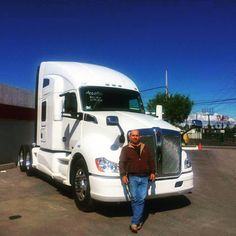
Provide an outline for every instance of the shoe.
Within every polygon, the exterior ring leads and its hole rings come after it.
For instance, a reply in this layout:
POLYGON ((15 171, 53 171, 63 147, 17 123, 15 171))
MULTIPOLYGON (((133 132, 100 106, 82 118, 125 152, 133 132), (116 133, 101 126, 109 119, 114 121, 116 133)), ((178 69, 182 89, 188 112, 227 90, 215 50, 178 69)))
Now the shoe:
POLYGON ((137 230, 140 230, 142 228, 143 224, 142 222, 138 224, 137 225, 137 230))
POLYGON ((132 224, 130 225, 130 229, 133 233, 137 233, 138 232, 137 225, 136 224, 132 224))

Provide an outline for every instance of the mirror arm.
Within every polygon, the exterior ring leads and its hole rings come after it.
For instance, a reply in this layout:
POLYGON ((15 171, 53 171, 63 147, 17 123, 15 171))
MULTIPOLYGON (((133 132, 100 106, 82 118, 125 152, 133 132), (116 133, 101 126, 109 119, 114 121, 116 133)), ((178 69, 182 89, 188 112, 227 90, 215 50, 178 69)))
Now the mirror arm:
POLYGON ((119 123, 118 125, 117 125, 121 133, 120 138, 119 136, 119 141, 120 143, 124 143, 125 141, 125 137, 124 132, 121 126, 120 125, 119 123))

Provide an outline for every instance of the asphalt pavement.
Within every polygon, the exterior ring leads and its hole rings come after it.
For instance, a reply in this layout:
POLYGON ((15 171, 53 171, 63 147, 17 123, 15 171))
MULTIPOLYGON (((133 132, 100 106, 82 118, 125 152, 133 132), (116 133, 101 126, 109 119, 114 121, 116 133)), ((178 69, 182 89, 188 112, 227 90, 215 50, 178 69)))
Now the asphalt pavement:
MULTIPOLYGON (((82 212, 76 208, 70 189, 60 185, 40 174, 29 178, 25 173, 20 172, 19 168, 13 168, 7 169, 1 168, 0 175, 0 236, 35 236, 48 235, 65 236, 110 235, 114 236, 119 235, 133 235, 129 230, 128 226, 130 221, 131 211, 129 203, 122 203, 118 204, 110 203, 98 203, 95 212, 89 213, 82 212)), ((196 150, 188 150, 187 152, 190 156, 193 164, 194 174, 194 188, 192 193, 190 194, 147 201, 147 211, 145 223, 143 227, 138 233, 138 235, 159 235, 163 236, 168 235, 236 235, 236 153, 236 149, 215 149, 208 148, 200 151, 196 150)))

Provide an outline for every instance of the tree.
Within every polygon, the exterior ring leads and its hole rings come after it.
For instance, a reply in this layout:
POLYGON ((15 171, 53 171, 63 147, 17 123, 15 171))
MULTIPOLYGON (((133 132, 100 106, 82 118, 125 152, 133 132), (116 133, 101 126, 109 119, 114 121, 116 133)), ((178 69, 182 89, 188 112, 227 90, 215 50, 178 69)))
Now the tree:
POLYGON ((187 118, 190 113, 192 109, 193 104, 194 104, 192 100, 187 96, 182 95, 177 93, 173 95, 166 96, 166 94, 164 93, 158 93, 153 99, 149 100, 149 101, 147 105, 147 109, 150 113, 151 112, 155 111, 156 107, 156 105, 161 105, 163 106, 163 110, 164 116, 163 114, 163 119, 175 125, 182 123, 187 118))

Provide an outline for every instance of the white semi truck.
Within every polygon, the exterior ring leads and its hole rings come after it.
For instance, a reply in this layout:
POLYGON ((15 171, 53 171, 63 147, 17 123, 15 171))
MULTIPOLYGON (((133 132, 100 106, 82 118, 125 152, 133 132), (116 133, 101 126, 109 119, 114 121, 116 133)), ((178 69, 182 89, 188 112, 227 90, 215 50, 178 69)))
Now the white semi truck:
POLYGON ((35 140, 32 145, 21 145, 18 157, 18 164, 21 171, 25 171, 29 175, 38 170, 46 174, 57 181, 72 187, 76 204, 81 209, 85 211, 91 210, 95 200, 107 202, 116 202, 129 201, 129 195, 126 188, 121 183, 118 166, 120 152, 123 146, 127 144, 129 130, 138 129, 141 135, 141 140, 150 146, 154 158, 157 175, 155 182, 150 184, 148 192, 148 198, 153 198, 188 193, 193 189, 193 175, 191 163, 185 151, 181 150, 181 136, 178 129, 163 120, 161 110, 156 117, 145 114, 144 107, 137 87, 133 81, 123 74, 111 69, 101 66, 83 63, 71 62, 52 62, 41 62, 38 70, 36 92, 36 113, 35 140))

